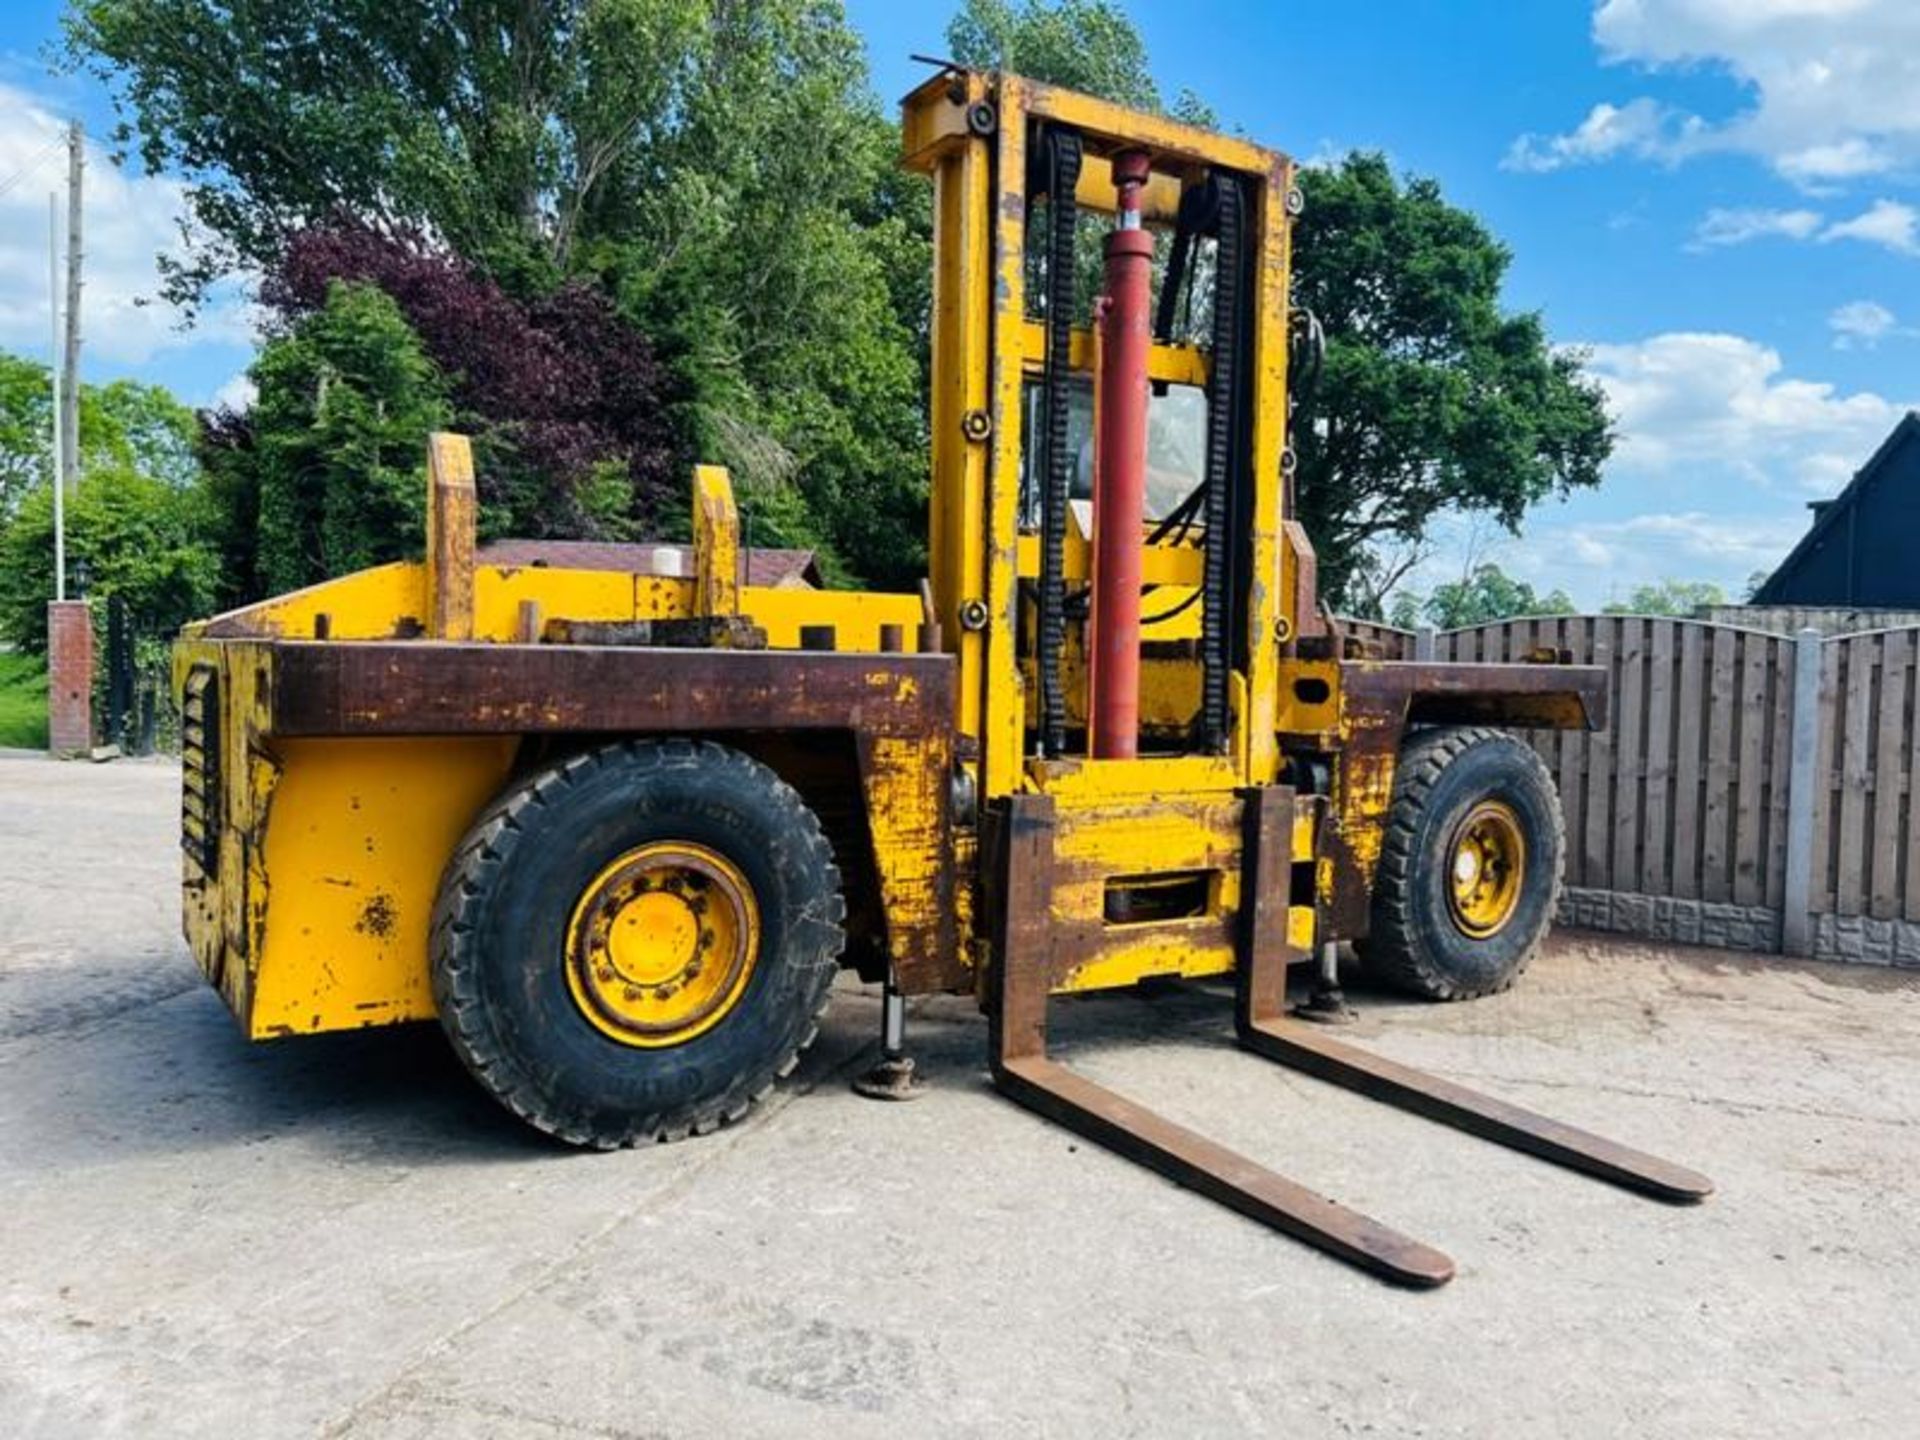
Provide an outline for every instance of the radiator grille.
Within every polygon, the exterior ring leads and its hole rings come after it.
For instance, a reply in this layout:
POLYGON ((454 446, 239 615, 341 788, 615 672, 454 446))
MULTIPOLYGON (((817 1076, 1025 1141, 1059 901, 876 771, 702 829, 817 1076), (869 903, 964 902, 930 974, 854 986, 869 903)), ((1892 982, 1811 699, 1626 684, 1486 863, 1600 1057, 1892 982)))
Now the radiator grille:
POLYGON ((220 709, 217 671, 210 665, 193 665, 184 684, 181 702, 182 806, 182 849, 209 879, 217 875, 221 810, 219 789, 220 771, 220 709))

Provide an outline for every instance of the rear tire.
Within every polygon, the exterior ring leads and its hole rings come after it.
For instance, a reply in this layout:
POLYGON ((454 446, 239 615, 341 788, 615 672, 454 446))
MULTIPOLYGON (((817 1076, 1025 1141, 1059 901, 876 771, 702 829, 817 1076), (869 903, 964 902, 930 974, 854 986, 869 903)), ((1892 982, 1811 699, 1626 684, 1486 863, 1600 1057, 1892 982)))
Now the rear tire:
POLYGON ((1370 937, 1357 948, 1369 972, 1402 990, 1429 999, 1453 1002, 1509 989, 1536 953, 1559 906, 1564 858, 1564 821, 1551 775, 1534 750, 1511 734, 1482 728, 1428 730, 1410 739, 1399 756, 1383 849, 1374 880, 1370 937))
POLYGON ((605 746, 542 769, 516 784, 483 813, 449 863, 439 894, 430 941, 433 989, 443 1028, 466 1067, 495 1098, 530 1125, 569 1144, 608 1149, 709 1131, 739 1118, 791 1070, 816 1034, 844 942, 844 905, 828 842, 798 794, 764 765, 739 752, 708 742, 651 739, 605 746))

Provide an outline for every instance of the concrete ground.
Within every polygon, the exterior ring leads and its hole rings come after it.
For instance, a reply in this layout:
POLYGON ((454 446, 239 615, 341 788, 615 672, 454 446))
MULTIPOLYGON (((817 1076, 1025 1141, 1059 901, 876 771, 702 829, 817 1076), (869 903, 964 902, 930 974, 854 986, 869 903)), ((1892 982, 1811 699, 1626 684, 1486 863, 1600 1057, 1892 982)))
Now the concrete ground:
POLYGON ((1454 1254, 1460 1274, 1436 1293, 1394 1291, 1085 1144, 993 1096, 984 1081, 984 1024, 959 1001, 920 1007, 914 1027, 932 1095, 906 1107, 857 1100, 845 1083, 871 1056, 875 998, 850 986, 796 1082, 745 1124, 704 1141, 609 1156, 562 1154, 516 1127, 466 1080, 431 1027, 247 1047, 176 939, 175 770, 0 759, 0 1431, 10 1436, 654 1437, 1185 1436, 1907 1436, 1920 1398, 1920 983, 1916 977, 1561 937, 1511 996, 1461 1007, 1413 1007, 1370 995, 1357 1035, 1382 1050, 1704 1168, 1722 1191, 1702 1209, 1670 1209, 1348 1095, 1232 1050, 1226 1000, 1207 988, 1063 1005, 1062 1048, 1084 1070, 1454 1254))

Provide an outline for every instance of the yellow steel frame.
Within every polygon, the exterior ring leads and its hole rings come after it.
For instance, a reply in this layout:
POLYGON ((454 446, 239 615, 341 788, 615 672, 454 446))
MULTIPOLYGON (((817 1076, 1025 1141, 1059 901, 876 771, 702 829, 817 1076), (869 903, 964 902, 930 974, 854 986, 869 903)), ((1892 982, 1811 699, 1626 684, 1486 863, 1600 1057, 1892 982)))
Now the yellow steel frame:
MULTIPOLYGON (((978 742, 977 781, 987 800, 1036 788, 1055 795, 1070 872, 1082 877, 1056 897, 1056 923, 1098 929, 1103 874, 1152 873, 1182 856, 1209 856, 1223 868, 1209 916, 1099 946, 1100 958, 1068 979, 1064 988, 1095 988, 1158 973, 1208 974, 1232 967, 1233 947, 1218 921, 1237 910, 1238 789, 1277 779, 1278 628, 1292 626, 1281 569, 1282 457, 1286 428, 1290 160, 1272 151, 1014 76, 958 72, 930 79, 904 102, 907 164, 932 175, 935 199, 933 370, 934 496, 931 543, 934 594, 943 625, 958 627, 962 669, 955 725, 978 742), (1081 132, 1088 151, 1075 198, 1088 210, 1114 210, 1109 157, 1120 148, 1145 147, 1155 164, 1144 207, 1149 224, 1175 215, 1184 178, 1218 167, 1238 172, 1249 183, 1257 248, 1251 469, 1254 479, 1247 673, 1234 676, 1229 751, 1225 757, 1157 756, 1122 762, 1029 757, 1026 744, 1030 707, 1025 668, 1017 659, 1018 581, 1039 571, 1038 539, 1018 525, 1024 384, 1044 355, 1044 330, 1026 314, 1027 138, 1033 121, 1067 125, 1081 132)), ((1198 682, 1193 662, 1148 663, 1143 675, 1143 712, 1150 724, 1192 713, 1198 682)), ((1150 546, 1143 565, 1149 583, 1192 587, 1200 581, 1200 554, 1190 546, 1150 546)), ((1174 384, 1204 385, 1207 358, 1189 346, 1154 346, 1149 373, 1174 384)), ((1067 574, 1083 577, 1088 563, 1084 538, 1072 537, 1067 548, 1067 574)), ((1067 363, 1085 369, 1091 358, 1090 336, 1076 332, 1067 363)), ((1068 680, 1082 675, 1069 650, 1068 680)), ((1166 635, 1191 635, 1191 621, 1166 635)))
MULTIPOLYGON (((1289 160, 1259 147, 1010 76, 959 72, 929 81, 905 102, 906 161, 932 178, 935 234, 932 336, 930 562, 933 615, 956 662, 955 752, 987 802, 1022 791, 1046 790, 1058 806, 1062 876, 1053 919, 1088 948, 1062 988, 1099 988, 1158 973, 1213 974, 1232 967, 1243 789, 1276 781, 1279 730, 1332 732, 1339 724, 1338 666, 1320 666, 1335 691, 1311 707, 1291 695, 1275 632, 1293 624, 1280 547, 1286 401, 1289 160), (1157 755, 1121 762, 1027 753, 1028 695, 1017 647, 1019 578, 1038 569, 1037 541, 1018 526, 1024 379, 1045 346, 1025 307, 1026 156, 1029 122, 1070 124, 1088 141, 1077 199, 1092 211, 1114 208, 1109 158, 1118 147, 1145 147, 1155 163, 1144 207, 1149 224, 1172 219, 1185 182, 1221 166, 1247 181, 1257 253, 1252 430, 1253 516, 1246 672, 1231 677, 1230 745, 1223 755, 1157 755), (1106 912, 1110 886, 1175 870, 1211 874, 1204 910, 1169 921, 1115 926, 1106 912)), ((200 668, 220 675, 218 785, 225 822, 210 873, 187 861, 186 928, 200 961, 253 1036, 376 1024, 431 1015, 426 930, 439 877, 460 834, 512 769, 519 737, 282 740, 268 730, 276 639, 534 642, 547 622, 743 617, 777 649, 799 649, 802 626, 834 625, 841 650, 882 650, 883 638, 913 642, 923 605, 918 596, 758 588, 747 584, 726 473, 701 466, 694 481, 695 574, 687 577, 477 564, 471 550, 472 456, 456 437, 436 437, 430 457, 430 543, 425 561, 381 566, 190 627, 175 655, 178 679, 200 668)), ((923 920, 949 864, 971 876, 977 842, 915 789, 895 783, 925 760, 910 739, 882 738, 862 757, 862 799, 888 923, 923 920)), ((1168 734, 1197 706, 1198 664, 1160 656, 1143 673, 1143 711, 1168 734)), ((1199 583, 1201 556, 1191 545, 1158 544, 1144 557, 1146 580, 1179 596, 1199 583)), ((1173 384, 1204 385, 1209 359, 1189 346, 1154 347, 1150 373, 1173 384)), ((1288 926, 1297 945, 1312 937, 1313 907, 1291 907, 1288 926)), ((1195 615, 1149 630, 1149 640, 1190 638, 1195 615)), ((1078 538, 1068 545, 1067 574, 1085 576, 1088 547, 1078 538)), ((952 900, 967 932, 978 896, 965 884, 952 900)), ((1092 344, 1076 335, 1068 363, 1088 364, 1092 344)), ((1311 859, 1315 836, 1295 833, 1295 861, 1311 859)), ((1069 684, 1083 670, 1070 645, 1069 684)))

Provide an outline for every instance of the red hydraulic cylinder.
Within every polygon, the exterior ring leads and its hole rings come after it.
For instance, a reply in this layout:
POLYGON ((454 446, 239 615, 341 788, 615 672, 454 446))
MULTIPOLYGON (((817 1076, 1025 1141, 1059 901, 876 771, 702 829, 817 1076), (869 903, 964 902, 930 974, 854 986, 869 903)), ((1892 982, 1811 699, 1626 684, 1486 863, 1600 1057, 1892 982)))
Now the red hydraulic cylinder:
POLYGON ((1118 196, 1118 226, 1107 239, 1097 417, 1090 636, 1090 739, 1095 758, 1135 758, 1138 746, 1141 587, 1148 423, 1152 237, 1141 225, 1140 200, 1150 170, 1146 153, 1129 150, 1113 157, 1112 172, 1118 196))

